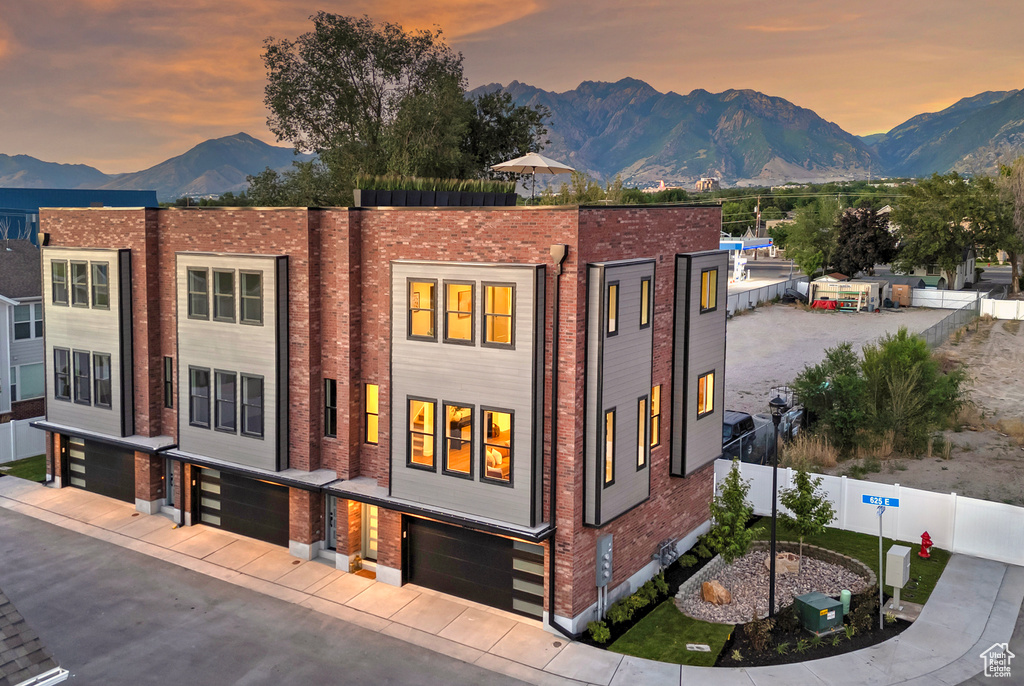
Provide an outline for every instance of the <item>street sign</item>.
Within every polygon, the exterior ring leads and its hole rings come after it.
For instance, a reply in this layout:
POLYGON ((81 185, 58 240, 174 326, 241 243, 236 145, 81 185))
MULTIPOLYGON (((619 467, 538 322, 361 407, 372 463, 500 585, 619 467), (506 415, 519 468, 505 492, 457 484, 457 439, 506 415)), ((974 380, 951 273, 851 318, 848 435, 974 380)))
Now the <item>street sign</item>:
POLYGON ((871 496, 866 494, 862 496, 862 503, 886 507, 899 508, 899 499, 895 498, 876 496, 871 496))

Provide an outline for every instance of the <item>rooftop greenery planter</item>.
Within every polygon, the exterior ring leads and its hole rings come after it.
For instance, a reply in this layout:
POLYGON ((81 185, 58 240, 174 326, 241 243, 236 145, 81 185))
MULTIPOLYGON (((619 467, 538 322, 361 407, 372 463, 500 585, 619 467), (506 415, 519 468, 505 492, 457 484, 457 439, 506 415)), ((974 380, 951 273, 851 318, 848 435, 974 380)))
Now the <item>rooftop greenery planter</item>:
POLYGON ((439 179, 391 176, 364 176, 357 177, 354 193, 354 206, 359 207, 392 206, 435 207, 440 206, 514 206, 517 201, 514 182, 509 182, 485 179, 439 179))

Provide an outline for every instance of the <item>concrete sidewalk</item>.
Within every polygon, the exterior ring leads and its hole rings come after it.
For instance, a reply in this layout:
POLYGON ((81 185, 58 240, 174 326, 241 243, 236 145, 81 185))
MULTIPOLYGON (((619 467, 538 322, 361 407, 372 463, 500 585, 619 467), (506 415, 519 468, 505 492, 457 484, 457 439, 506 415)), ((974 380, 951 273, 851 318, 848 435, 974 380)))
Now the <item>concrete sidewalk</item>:
POLYGON ((747 669, 698 668, 660 663, 603 651, 546 632, 538 622, 411 585, 398 588, 334 569, 331 565, 294 558, 282 548, 200 525, 178 528, 166 516, 141 514, 128 504, 72 488, 52 489, 13 477, 0 478, 0 506, 204 574, 293 603, 523 681, 540 684, 623 686, 639 683, 652 685, 727 684, 957 684, 979 673, 983 666, 979 654, 994 643, 1009 641, 1024 598, 1024 568, 957 555, 952 558, 919 620, 895 639, 855 653, 792 665, 747 669))

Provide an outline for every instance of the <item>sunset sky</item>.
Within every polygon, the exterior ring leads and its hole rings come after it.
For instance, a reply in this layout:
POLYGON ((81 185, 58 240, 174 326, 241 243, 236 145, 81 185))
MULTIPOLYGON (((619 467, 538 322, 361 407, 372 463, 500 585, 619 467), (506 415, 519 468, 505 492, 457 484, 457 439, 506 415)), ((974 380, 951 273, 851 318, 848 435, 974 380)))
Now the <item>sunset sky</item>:
POLYGON ((585 80, 613 81, 629 76, 644 80, 660 91, 755 89, 806 107, 856 135, 887 130, 918 113, 942 109, 961 98, 989 90, 1024 88, 1024 2, 1017 0, 863 0, 855 3, 815 0, 681 2, 656 0, 567 2, 551 0, 417 0, 390 0, 310 3, 293 0, 4 0, 0 23, 0 153, 30 155, 48 161, 89 164, 107 173, 137 171, 179 154, 203 140, 244 131, 273 144, 262 99, 266 74, 260 57, 265 37, 294 38, 312 27, 307 17, 319 10, 398 22, 407 28, 441 27, 449 43, 464 54, 469 86, 517 80, 549 90, 567 91, 585 80))

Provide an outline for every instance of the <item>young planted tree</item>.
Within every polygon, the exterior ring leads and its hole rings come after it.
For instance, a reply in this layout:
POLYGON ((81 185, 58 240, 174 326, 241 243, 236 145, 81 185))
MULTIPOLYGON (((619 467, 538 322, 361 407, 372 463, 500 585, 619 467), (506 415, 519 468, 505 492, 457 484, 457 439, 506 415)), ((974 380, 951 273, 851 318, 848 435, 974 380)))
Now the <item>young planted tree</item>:
POLYGON ((709 506, 712 523, 711 530, 703 537, 701 555, 718 553, 728 563, 743 556, 757 533, 757 529, 749 529, 747 525, 753 515, 753 508, 746 502, 746 496, 749 490, 749 482, 742 480, 739 472, 738 461, 734 459, 732 468, 709 506))
POLYGON ((780 493, 780 503, 791 512, 780 512, 779 518, 785 526, 797 534, 799 541, 800 566, 802 570, 802 548, 805 537, 821 534, 836 515, 834 509, 824 493, 819 490, 822 482, 822 477, 811 478, 805 470, 801 469, 796 474, 792 488, 783 489, 780 493))

